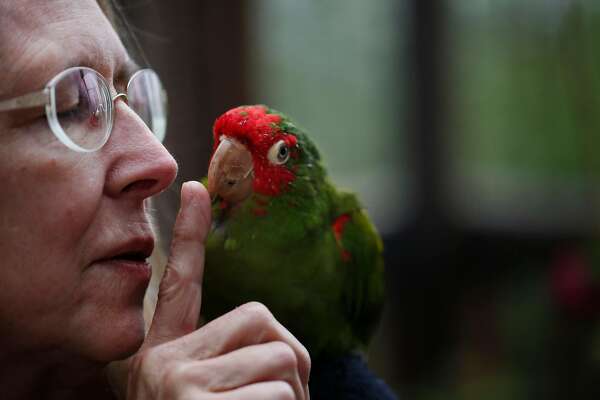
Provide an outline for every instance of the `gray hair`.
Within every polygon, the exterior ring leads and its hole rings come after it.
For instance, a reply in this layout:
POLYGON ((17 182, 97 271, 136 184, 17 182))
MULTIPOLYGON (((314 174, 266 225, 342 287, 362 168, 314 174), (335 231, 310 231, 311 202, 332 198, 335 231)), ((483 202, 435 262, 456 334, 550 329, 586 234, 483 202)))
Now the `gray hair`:
POLYGON ((118 0, 96 0, 99 6, 113 27, 120 37, 127 50, 140 61, 148 65, 148 61, 139 42, 137 37, 134 32, 134 28, 126 17, 123 7, 118 0))

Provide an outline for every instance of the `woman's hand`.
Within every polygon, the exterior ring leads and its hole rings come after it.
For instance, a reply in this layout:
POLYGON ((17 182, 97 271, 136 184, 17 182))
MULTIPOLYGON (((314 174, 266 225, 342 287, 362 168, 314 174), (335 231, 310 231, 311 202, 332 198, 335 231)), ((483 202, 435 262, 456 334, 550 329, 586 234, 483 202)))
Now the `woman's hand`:
POLYGON ((204 241, 210 228, 211 219, 210 200, 205 188, 196 181, 183 184, 181 196, 181 208, 175 224, 171 252, 166 271, 160 285, 156 311, 146 339, 138 353, 129 359, 128 399, 283 399, 309 400, 308 381, 310 370, 310 359, 307 351, 295 337, 282 326, 261 303, 248 303, 196 330, 201 304, 204 257, 204 241))

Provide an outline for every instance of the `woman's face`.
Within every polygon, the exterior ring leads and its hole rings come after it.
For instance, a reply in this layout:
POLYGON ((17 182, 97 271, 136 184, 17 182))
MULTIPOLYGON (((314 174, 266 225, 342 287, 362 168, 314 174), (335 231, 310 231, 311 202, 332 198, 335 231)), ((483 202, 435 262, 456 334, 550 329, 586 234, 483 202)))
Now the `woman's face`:
MULTIPOLYGON (((116 101, 114 126, 110 139, 102 149, 93 153, 77 153, 62 145, 50 131, 43 112, 15 111, 0 113, 0 344, 4 350, 61 353, 66 352, 101 362, 123 357, 135 351, 143 339, 142 300, 151 273, 143 262, 126 260, 138 258, 152 250, 154 237, 145 205, 148 197, 166 188, 175 178, 177 167, 174 160, 132 110, 122 101, 116 101)), ((41 89, 55 75, 70 66, 89 66, 99 72, 122 93, 131 72, 131 63, 122 44, 94 0, 20 0, 0 2, 0 101, 41 89)))

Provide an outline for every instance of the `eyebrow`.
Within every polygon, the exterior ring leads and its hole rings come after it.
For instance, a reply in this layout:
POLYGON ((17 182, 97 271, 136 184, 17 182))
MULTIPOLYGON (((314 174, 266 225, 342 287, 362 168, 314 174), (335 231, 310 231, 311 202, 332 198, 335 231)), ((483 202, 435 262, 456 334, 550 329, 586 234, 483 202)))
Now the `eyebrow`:
MULTIPOLYGON (((80 39, 76 51, 72 52, 71 56, 55 67, 62 68, 53 75, 61 71, 70 67, 83 66, 97 70, 102 75, 114 84, 125 83, 129 76, 140 68, 134 60, 130 56, 127 50, 120 41, 114 45, 104 46, 98 37, 93 36, 83 35, 80 39), (112 76, 107 75, 111 72, 112 76)), ((47 81, 53 77, 49 77, 47 81)))
MULTIPOLYGON (((96 70, 106 79, 108 83, 114 85, 115 89, 121 86, 125 87, 133 74, 142 68, 139 64, 132 59, 128 57, 124 60, 118 60, 115 67, 112 71, 112 82, 106 74, 106 70, 114 68, 113 66, 95 59, 92 57, 88 59, 84 58, 75 58, 69 62, 61 65, 61 71, 71 67, 83 66, 96 70)), ((48 82, 52 77, 46 80, 48 82)))
POLYGON ((28 58, 29 60, 34 59, 33 63, 20 62, 13 65, 14 70, 18 71, 15 75, 15 79, 8 85, 7 92, 17 95, 42 89, 55 75, 68 68, 78 66, 83 66, 95 69, 99 72, 116 88, 126 86, 128 80, 131 75, 141 68, 131 57, 122 43, 108 46, 103 45, 98 38, 91 35, 81 35, 75 48, 65 54, 61 48, 57 46, 59 52, 52 52, 47 60, 45 55, 31 54, 28 58))

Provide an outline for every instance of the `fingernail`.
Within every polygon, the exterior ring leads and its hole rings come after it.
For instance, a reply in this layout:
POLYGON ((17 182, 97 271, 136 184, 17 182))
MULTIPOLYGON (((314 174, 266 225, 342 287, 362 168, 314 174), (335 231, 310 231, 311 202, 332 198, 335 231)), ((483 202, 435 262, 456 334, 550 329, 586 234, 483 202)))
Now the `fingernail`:
POLYGON ((196 181, 188 181, 183 183, 181 191, 181 208, 187 207, 197 200, 198 195, 197 197, 194 193, 194 186, 201 185, 201 183, 196 181))

